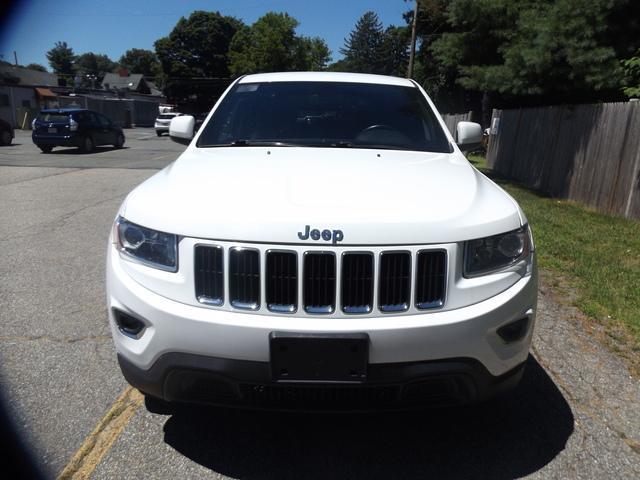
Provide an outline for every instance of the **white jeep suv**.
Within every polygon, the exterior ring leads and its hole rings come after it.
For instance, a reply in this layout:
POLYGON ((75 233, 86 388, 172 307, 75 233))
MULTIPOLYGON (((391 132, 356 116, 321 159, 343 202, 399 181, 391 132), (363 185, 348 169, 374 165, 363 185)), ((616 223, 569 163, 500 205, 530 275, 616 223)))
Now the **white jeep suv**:
POLYGON ((190 144, 176 161, 134 189, 121 205, 109 243, 107 266, 108 312, 121 369, 128 382, 153 398, 253 407, 319 409, 370 409, 458 404, 483 400, 515 386, 521 378, 531 342, 536 311, 537 279, 534 246, 526 217, 513 198, 469 164, 460 149, 481 140, 481 126, 467 122, 457 124, 457 145, 424 90, 412 80, 374 75, 302 72, 248 75, 237 80, 224 93, 192 140, 195 119, 186 115, 171 120, 171 138, 190 144))

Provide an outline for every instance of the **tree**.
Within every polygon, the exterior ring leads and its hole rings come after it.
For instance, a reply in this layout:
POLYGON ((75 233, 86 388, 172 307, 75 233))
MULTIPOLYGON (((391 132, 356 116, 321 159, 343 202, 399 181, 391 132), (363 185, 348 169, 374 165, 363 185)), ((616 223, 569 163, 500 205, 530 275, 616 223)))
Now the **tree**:
POLYGON ((343 59, 338 60, 328 65, 326 68, 327 71, 338 72, 342 72, 349 71, 349 68, 347 62, 343 59))
POLYGON ((622 64, 625 75, 623 90, 624 94, 630 97, 640 97, 640 49, 638 49, 635 56, 623 61, 622 64))
POLYGON ((315 71, 325 70, 329 61, 331 60, 331 52, 324 40, 318 37, 309 38, 311 37, 298 37, 296 48, 298 57, 294 70, 315 71))
MULTIPOLYGON (((457 110, 451 107, 463 92, 462 87, 456 84, 457 70, 455 65, 446 66, 434 58, 432 47, 432 43, 445 32, 453 31, 447 16, 448 0, 419 0, 418 5, 417 30, 417 43, 413 77, 420 82, 430 95, 439 105, 445 111, 457 110)), ((411 25, 413 21, 413 9, 404 14, 407 25, 411 25)))
POLYGON ((66 42, 56 42, 54 47, 45 54, 54 73, 65 75, 73 75, 74 71, 74 62, 76 58, 72 48, 68 46, 66 42))
POLYGON ((129 72, 142 74, 146 77, 156 77, 161 72, 160 63, 156 54, 152 51, 143 49, 133 48, 134 49, 127 50, 120 58, 118 62, 120 66, 126 68, 129 72))
POLYGON ((102 54, 97 54, 89 52, 78 56, 75 63, 76 69, 77 72, 84 75, 90 75, 99 77, 101 79, 107 73, 114 71, 117 65, 106 55, 102 54))
POLYGON ((381 63, 381 70, 385 75, 406 76, 409 58, 410 29, 406 27, 389 26, 385 31, 380 46, 379 58, 381 63))
POLYGON ((116 64, 106 55, 89 52, 78 56, 75 62, 76 75, 80 77, 80 86, 87 88, 98 88, 106 74, 115 70, 116 64))
POLYGON ((443 99, 450 105, 479 106, 481 98, 483 104, 501 107, 584 102, 620 99, 623 74, 620 60, 629 57, 640 44, 640 3, 632 0, 563 0, 549 1, 519 0, 421 0, 418 16, 418 32, 421 42, 416 72, 430 93, 436 92, 436 101, 443 110, 443 99))
POLYGON ((228 84, 225 79, 229 77, 228 54, 230 41, 243 24, 234 17, 224 16, 217 12, 194 11, 187 19, 181 18, 169 35, 156 41, 154 46, 162 68, 162 79, 164 94, 176 101, 184 101, 195 97, 201 108, 210 108, 214 101, 228 84), (192 80, 197 77, 201 80, 192 80))
POLYGON ((380 56, 384 33, 382 25, 376 13, 368 10, 357 22, 354 29, 345 40, 345 46, 339 50, 344 56, 345 63, 351 71, 363 73, 381 73, 383 69, 382 62, 380 56))
MULTIPOLYGON (((607 28, 607 15, 611 2, 603 0, 582 1, 577 16, 575 1, 561 0, 554 3, 537 4, 521 0, 518 5, 502 3, 501 9, 504 14, 498 29, 494 29, 493 39, 499 44, 496 61, 483 65, 467 56, 460 63, 460 84, 469 89, 491 91, 502 94, 559 96, 592 92, 616 90, 621 81, 621 71, 614 48, 603 41, 603 34, 607 28), (504 18, 513 18, 514 24, 504 24, 504 18)), ((460 20, 469 16, 470 5, 454 5, 451 18, 454 23, 460 25, 460 20)))
POLYGON ((229 55, 231 75, 237 76, 248 73, 299 70, 322 70, 330 58, 330 52, 325 42, 319 38, 312 38, 296 35, 295 30, 298 25, 297 20, 285 13, 268 12, 249 27, 245 27, 238 31, 231 42, 229 55))
POLYGON ((47 69, 43 65, 35 63, 29 63, 25 68, 37 71, 43 72, 47 72, 47 69))
POLYGON ((357 22, 354 29, 345 40, 345 45, 340 51, 344 56, 342 67, 353 72, 405 76, 408 60, 408 49, 410 30, 406 27, 389 26, 385 31, 376 13, 368 11, 357 22))

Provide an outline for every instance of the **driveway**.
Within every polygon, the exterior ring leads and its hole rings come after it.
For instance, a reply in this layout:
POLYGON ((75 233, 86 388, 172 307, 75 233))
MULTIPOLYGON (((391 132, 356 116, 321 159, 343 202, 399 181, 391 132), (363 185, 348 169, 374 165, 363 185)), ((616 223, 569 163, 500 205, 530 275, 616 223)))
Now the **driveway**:
POLYGON ((489 404, 466 408, 407 413, 355 415, 340 414, 304 415, 189 407, 166 413, 149 411, 136 393, 128 388, 119 371, 107 324, 104 295, 104 267, 107 236, 119 204, 129 190, 175 159, 184 148, 165 137, 157 138, 151 129, 126 130, 126 149, 101 148, 94 154, 80 154, 65 148, 45 156, 31 142, 27 132, 18 131, 14 146, 0 148, 0 380, 6 413, 45 477, 54 478, 62 472, 96 478, 246 478, 250 479, 315 478, 640 478, 640 382, 631 376, 624 363, 592 337, 581 315, 567 301, 550 290, 543 274, 536 333, 524 380, 514 394, 489 404))

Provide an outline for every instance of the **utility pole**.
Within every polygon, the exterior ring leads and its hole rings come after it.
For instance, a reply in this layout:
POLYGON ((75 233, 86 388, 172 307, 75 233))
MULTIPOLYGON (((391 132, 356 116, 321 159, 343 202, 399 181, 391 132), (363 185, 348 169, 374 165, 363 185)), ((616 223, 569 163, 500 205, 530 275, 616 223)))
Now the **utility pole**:
POLYGON ((14 53, 15 66, 18 66, 18 60, 16 51, 12 52, 14 53))
POLYGON ((414 62, 415 56, 416 34, 416 30, 418 11, 418 0, 414 0, 415 4, 414 7, 412 25, 411 41, 410 46, 410 55, 408 69, 407 74, 407 78, 411 78, 413 75, 414 62))

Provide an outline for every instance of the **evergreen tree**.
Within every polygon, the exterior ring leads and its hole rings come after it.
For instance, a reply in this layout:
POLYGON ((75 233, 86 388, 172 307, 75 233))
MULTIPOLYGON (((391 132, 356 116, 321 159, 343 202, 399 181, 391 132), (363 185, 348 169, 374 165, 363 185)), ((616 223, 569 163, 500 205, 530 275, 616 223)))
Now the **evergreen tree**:
MULTIPOLYGON (((632 0, 420 0, 417 20, 419 45, 415 75, 444 111, 460 111, 479 108, 481 99, 488 112, 492 107, 505 108, 531 105, 621 100, 625 75, 622 60, 629 59, 640 46, 640 2, 632 0)), ((409 24, 413 16, 410 11, 405 17, 409 24)))
POLYGON ((377 14, 372 11, 367 11, 357 22, 354 29, 350 32, 349 37, 345 39, 345 46, 339 50, 344 56, 344 63, 350 71, 362 73, 382 73, 384 69, 381 53, 384 39, 384 30, 377 14))

